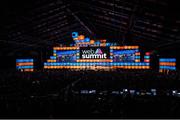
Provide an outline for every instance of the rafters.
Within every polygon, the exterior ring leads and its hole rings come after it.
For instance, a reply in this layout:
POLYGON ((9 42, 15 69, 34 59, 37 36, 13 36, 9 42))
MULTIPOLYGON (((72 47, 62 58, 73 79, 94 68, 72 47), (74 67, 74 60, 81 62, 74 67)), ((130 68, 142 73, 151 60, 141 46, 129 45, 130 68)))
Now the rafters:
POLYGON ((154 48, 155 47, 165 47, 169 45, 179 44, 180 36, 180 18, 177 13, 168 8, 173 8, 173 3, 170 7, 168 0, 159 0, 161 1, 153 0, 115 0, 111 1, 101 0, 90 0, 86 1, 82 0, 41 0, 32 2, 31 6, 26 5, 28 9, 19 13, 20 9, 16 11, 9 11, 10 19, 3 26, 7 32, 6 38, 1 39, 0 42, 3 43, 1 49, 12 51, 16 49, 22 50, 26 47, 44 47, 59 43, 71 43, 72 40, 70 35, 72 31, 77 31, 91 37, 92 39, 105 37, 110 40, 113 40, 113 42, 120 42, 118 40, 126 39, 126 37, 131 36, 127 39, 131 39, 129 44, 136 43, 138 44, 138 40, 134 41, 137 36, 143 41, 143 45, 154 48), (8 48, 4 44, 10 44, 15 47, 8 48))

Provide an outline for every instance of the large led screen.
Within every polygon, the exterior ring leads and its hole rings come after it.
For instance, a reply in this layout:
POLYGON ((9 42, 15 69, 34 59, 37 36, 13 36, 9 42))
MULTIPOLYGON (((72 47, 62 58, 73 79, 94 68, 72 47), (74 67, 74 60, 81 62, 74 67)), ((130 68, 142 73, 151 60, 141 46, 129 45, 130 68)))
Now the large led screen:
POLYGON ((69 50, 67 51, 57 51, 57 61, 60 62, 76 62, 76 51, 74 50, 69 50))
POLYGON ((114 50, 113 55, 113 61, 116 62, 134 62, 135 60, 135 54, 136 50, 114 50))
POLYGON ((110 51, 109 47, 80 47, 80 59, 109 59, 110 57, 110 52, 108 51, 110 51))

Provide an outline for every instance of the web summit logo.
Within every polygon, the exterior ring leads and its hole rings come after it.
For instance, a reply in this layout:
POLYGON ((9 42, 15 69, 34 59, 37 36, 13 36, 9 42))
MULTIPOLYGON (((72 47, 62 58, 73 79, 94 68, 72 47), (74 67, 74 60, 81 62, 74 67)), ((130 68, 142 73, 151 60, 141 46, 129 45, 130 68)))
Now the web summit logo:
POLYGON ((88 50, 82 50, 82 54, 83 52, 82 57, 84 59, 106 59, 107 58, 107 54, 102 52, 103 51, 99 48, 95 50, 92 49, 88 50))

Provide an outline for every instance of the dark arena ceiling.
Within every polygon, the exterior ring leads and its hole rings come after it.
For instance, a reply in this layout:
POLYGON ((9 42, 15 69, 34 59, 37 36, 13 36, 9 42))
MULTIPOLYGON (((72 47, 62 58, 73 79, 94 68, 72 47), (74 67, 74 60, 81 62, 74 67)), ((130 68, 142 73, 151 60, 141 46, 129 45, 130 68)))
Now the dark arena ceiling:
POLYGON ((34 51, 38 52, 42 50, 46 51, 50 50, 52 46, 57 45, 60 43, 68 44, 74 42, 71 38, 71 32, 76 31, 93 39, 106 39, 110 42, 116 42, 125 45, 138 45, 147 50, 154 50, 166 54, 172 55, 173 58, 178 56, 177 50, 180 45, 180 17, 178 0, 115 0, 45 0, 23 1, 7 0, 1 0, 0 7, 1 17, 0 50, 0 56, 15 56, 26 51, 34 51))

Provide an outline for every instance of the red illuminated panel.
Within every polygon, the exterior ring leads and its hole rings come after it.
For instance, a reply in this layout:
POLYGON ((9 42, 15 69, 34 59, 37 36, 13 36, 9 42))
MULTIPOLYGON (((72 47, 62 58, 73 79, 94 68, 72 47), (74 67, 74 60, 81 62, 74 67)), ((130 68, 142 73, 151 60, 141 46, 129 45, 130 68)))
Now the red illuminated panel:
POLYGON ((146 52, 145 55, 149 56, 150 54, 150 52, 146 52))
POLYGON ((150 60, 149 59, 145 59, 144 62, 150 62, 150 60))

